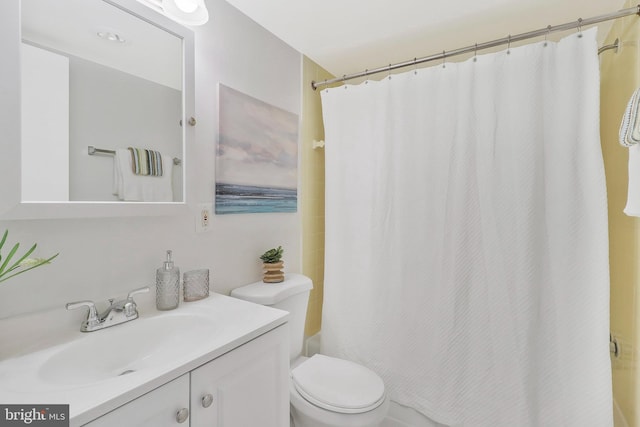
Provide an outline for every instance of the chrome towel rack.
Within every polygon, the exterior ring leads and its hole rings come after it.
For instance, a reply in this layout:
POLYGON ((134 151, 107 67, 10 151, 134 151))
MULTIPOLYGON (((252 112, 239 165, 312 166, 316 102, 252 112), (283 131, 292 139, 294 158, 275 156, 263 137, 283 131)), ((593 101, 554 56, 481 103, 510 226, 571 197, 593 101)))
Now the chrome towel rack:
MULTIPOLYGON (((91 155, 108 155, 115 156, 116 152, 115 150, 102 149, 94 147, 95 146, 88 146, 88 154, 91 155)), ((173 160, 173 164, 176 165, 181 165, 182 162, 180 158, 174 157, 173 160)))

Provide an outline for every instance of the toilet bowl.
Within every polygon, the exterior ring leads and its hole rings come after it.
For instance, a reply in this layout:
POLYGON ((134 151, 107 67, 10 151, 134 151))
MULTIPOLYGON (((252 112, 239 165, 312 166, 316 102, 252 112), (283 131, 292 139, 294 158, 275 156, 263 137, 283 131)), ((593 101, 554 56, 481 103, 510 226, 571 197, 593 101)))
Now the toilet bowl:
POLYGON ((301 356, 308 299, 312 283, 309 278, 299 274, 286 274, 284 282, 273 284, 258 282, 237 288, 231 292, 230 296, 288 311, 290 336, 290 406, 292 427, 378 427, 386 415, 389 405, 382 379, 371 370, 354 362, 324 355, 318 354, 308 358, 301 356))
POLYGON ((296 427, 378 427, 387 413, 389 404, 382 379, 372 371, 362 366, 349 361, 317 354, 304 360, 291 370, 290 389, 290 397, 292 425, 296 427))

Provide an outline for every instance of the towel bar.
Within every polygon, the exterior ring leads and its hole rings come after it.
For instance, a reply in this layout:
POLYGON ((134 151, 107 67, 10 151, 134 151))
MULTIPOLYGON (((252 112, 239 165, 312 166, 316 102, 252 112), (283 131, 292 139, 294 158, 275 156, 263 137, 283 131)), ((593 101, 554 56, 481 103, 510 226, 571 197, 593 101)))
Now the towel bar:
MULTIPOLYGON (((117 151, 113 150, 95 148, 94 146, 88 146, 88 154, 91 155, 101 154, 110 155, 115 155, 117 151)), ((173 164, 176 165, 181 165, 181 159, 177 158, 173 158, 173 164)))

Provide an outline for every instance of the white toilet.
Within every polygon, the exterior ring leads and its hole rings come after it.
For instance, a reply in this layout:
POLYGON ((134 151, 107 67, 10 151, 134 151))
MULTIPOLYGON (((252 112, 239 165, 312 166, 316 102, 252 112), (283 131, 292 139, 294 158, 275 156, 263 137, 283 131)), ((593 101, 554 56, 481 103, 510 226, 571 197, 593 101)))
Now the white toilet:
POLYGON ((288 311, 290 315, 289 321, 290 333, 290 363, 291 369, 290 392, 290 407, 293 426, 298 427, 377 427, 387 415, 389 404, 383 381, 377 374, 365 367, 349 361, 317 354, 309 358, 302 356, 304 329, 309 293, 313 285, 309 278, 300 274, 286 274, 284 282, 273 284, 258 282, 234 289, 230 296, 288 311))

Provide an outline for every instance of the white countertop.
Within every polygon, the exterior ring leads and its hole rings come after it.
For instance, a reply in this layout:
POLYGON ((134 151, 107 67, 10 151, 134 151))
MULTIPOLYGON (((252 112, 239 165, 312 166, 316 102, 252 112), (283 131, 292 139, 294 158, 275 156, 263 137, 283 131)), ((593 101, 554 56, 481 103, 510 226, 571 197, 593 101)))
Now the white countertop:
MULTIPOLYGON (((4 404, 70 404, 71 426, 79 426, 108 412, 273 329, 287 322, 288 316, 287 312, 217 294, 212 294, 207 298, 196 302, 182 303, 177 309, 165 312, 146 309, 141 311, 139 319, 94 332, 86 333, 79 332, 79 323, 73 331, 69 326, 58 330, 41 323, 42 314, 36 315, 41 319, 37 326, 27 318, 0 320, 0 401, 4 404), (61 373, 47 372, 48 362, 64 357, 64 351, 79 340, 100 343, 100 347, 111 346, 118 349, 118 338, 125 328, 139 322, 145 326, 158 324, 159 316, 188 317, 199 319, 206 317, 207 325, 198 325, 198 331, 172 350, 170 360, 155 364, 151 361, 141 360, 135 361, 141 368, 132 373, 84 384, 52 380, 61 373), (48 329, 53 332, 47 334, 41 334, 48 329), (41 333, 32 333, 35 329, 41 333)), ((86 367, 103 362, 100 349, 96 348, 95 357, 82 362, 86 367)))

